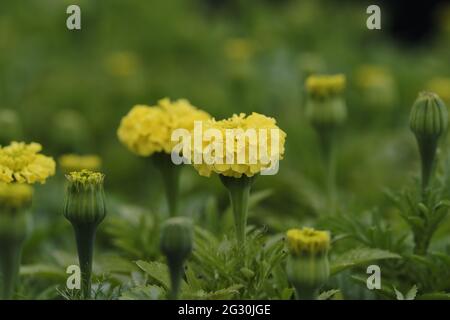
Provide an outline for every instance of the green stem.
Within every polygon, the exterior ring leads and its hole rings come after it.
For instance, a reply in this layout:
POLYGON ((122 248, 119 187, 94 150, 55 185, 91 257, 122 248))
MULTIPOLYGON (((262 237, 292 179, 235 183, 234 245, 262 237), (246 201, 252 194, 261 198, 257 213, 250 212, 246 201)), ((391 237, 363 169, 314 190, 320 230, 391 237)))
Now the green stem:
POLYGON ((181 171, 181 165, 177 165, 173 164, 171 159, 170 154, 162 153, 153 154, 152 158, 155 165, 161 173, 164 187, 170 216, 177 216, 179 212, 179 179, 181 171))
POLYGON ((0 269, 2 282, 1 295, 1 299, 6 300, 12 299, 16 285, 17 283, 20 265, 23 240, 13 239, 15 240, 7 239, 0 239, 0 269))
POLYGON ((239 246, 245 244, 246 232, 247 218, 248 208, 248 204, 251 186, 253 182, 254 177, 248 177, 244 175, 240 178, 228 177, 220 175, 221 181, 229 191, 229 195, 233 211, 234 219, 236 230, 236 235, 239 246))
POLYGON ((334 136, 334 132, 329 130, 325 130, 321 129, 323 130, 318 130, 321 148, 322 155, 326 168, 326 182, 328 205, 328 214, 334 215, 336 211, 336 162, 334 136))
POLYGON ((429 184, 434 167, 435 160, 436 156, 437 143, 437 139, 430 139, 428 140, 418 140, 418 144, 421 160, 421 188, 423 201, 426 201, 426 196, 428 189, 429 184))
POLYGON ((73 224, 76 239, 79 262, 81 273, 81 282, 82 298, 86 300, 91 299, 91 284, 92 266, 94 245, 96 229, 96 225, 90 224, 73 224))
POLYGON ((316 300, 317 298, 317 290, 307 289, 296 289, 295 292, 295 296, 297 300, 316 300))
POLYGON ((180 285, 181 287, 181 281, 183 273, 183 263, 179 261, 168 261, 169 270, 170 272, 171 286, 170 290, 168 294, 168 299, 173 300, 177 300, 179 295, 180 285))

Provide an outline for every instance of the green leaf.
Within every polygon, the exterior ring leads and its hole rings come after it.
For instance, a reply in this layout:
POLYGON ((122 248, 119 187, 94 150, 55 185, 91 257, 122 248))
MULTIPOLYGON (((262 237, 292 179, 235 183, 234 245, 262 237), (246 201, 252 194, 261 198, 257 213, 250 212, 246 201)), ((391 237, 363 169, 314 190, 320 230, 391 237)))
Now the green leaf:
POLYGON ((341 291, 337 289, 333 289, 331 290, 325 291, 319 294, 320 295, 316 298, 319 300, 328 300, 332 298, 334 298, 332 297, 340 292, 341 291))
POLYGON ((418 289, 417 291, 417 287, 415 284, 407 293, 405 297, 405 300, 414 300, 416 297, 417 293, 418 289))
POLYGON ((384 250, 372 248, 359 248, 348 251, 343 254, 339 256, 332 262, 331 269, 331 274, 335 274, 349 268, 357 266, 366 264, 373 261, 385 259, 399 259, 402 257, 400 255, 384 250))
POLYGON ((170 288, 170 283, 168 267, 164 264, 159 262, 147 262, 140 260, 136 261, 136 265, 155 281, 164 287, 166 290, 170 288))
POLYGON ((165 296, 165 290, 162 288, 158 286, 153 285, 150 285, 146 286, 141 286, 135 287, 123 293, 122 294, 119 298, 119 300, 159 300, 164 298, 165 296))
POLYGON ((417 297, 417 300, 450 300, 450 293, 442 292, 431 292, 433 293, 428 293, 421 295, 417 297))

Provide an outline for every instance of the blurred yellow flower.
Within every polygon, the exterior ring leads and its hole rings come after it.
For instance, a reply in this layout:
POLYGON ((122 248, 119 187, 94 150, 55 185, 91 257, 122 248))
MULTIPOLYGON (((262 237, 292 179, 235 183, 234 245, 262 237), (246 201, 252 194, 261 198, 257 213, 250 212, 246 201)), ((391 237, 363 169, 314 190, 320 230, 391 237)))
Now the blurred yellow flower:
POLYGON ((243 113, 239 115, 234 115, 230 118, 219 121, 213 119, 203 122, 203 131, 214 129, 221 133, 222 141, 206 141, 203 138, 200 151, 194 143, 194 161, 193 165, 200 175, 209 177, 213 171, 224 176, 239 178, 243 175, 250 177, 274 165, 273 160, 277 161, 283 158, 286 133, 277 126, 275 119, 255 112, 248 116, 243 113), (195 161, 195 153, 209 153, 221 161, 216 161, 197 163, 195 161), (255 132, 253 140, 248 132, 249 128, 255 132), (274 137, 277 141, 272 141, 272 130, 278 134, 274 137), (215 154, 214 150, 219 150, 219 154, 215 154), (266 132, 262 138, 261 132, 266 132), (276 146, 275 150, 272 146, 276 146))
POLYGON ((7 183, 14 182, 33 184, 37 182, 44 183, 49 176, 54 175, 55 171, 55 163, 53 159, 39 153, 42 149, 41 145, 37 143, 33 143, 27 144, 23 142, 12 142, 11 144, 0 149, 0 180, 7 183))
POLYGON ((330 246, 330 234, 326 231, 319 231, 312 228, 303 228, 301 229, 291 229, 287 231, 287 246, 290 253, 294 255, 323 253, 327 252, 330 246))
POLYGON ((306 79, 306 87, 307 91, 312 97, 317 98, 324 98, 336 95, 340 93, 345 89, 346 83, 346 77, 342 74, 335 75, 312 75, 306 79))
POLYGON ((13 183, 8 184, 4 183, 0 183, 0 208, 19 209, 27 206, 31 204, 32 197, 33 193, 33 188, 27 184, 13 183))
POLYGON ((136 56, 133 52, 123 51, 115 52, 111 54, 106 58, 105 62, 105 66, 109 73, 115 76, 120 77, 127 77, 134 74, 137 71, 139 64, 138 58, 136 56))
POLYGON ((61 156, 58 160, 60 166, 63 171, 67 173, 74 171, 80 171, 84 169, 91 170, 96 170, 100 169, 102 162, 100 157, 96 155, 84 155, 70 154, 66 154, 61 156))
POLYGON ((444 77, 435 77, 430 80, 427 85, 427 90, 434 92, 448 105, 450 105, 450 78, 444 77))
POLYGON ((158 105, 154 106, 138 105, 134 106, 127 115, 123 117, 117 133, 120 141, 131 151, 141 156, 149 156, 156 152, 164 152, 170 154, 174 144, 171 140, 172 130, 179 129, 193 130, 195 120, 205 120, 210 118, 209 114, 191 105, 188 100, 182 99, 171 102, 168 98, 158 101, 158 105))
POLYGON ((226 54, 227 58, 233 61, 244 62, 248 61, 254 53, 254 47, 251 41, 247 39, 243 38, 231 38, 226 41, 224 49, 226 54))
POLYGON ((391 106, 395 103, 396 97, 396 91, 395 80, 392 74, 388 69, 381 66, 373 65, 363 65, 358 67, 355 73, 355 80, 356 84, 363 96, 365 102, 370 106, 382 106, 380 107, 391 106))

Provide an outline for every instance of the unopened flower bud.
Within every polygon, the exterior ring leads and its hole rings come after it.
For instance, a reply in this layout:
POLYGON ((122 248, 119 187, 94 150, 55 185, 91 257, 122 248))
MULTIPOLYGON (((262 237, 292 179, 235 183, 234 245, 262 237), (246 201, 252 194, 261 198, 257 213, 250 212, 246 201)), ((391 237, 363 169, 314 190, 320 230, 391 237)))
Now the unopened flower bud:
POLYGON ((169 299, 177 299, 181 281, 183 270, 183 264, 192 251, 193 245, 193 229, 191 221, 189 219, 181 217, 175 217, 167 220, 163 226, 161 232, 160 247, 162 252, 166 257, 169 268, 171 281, 171 289, 169 295, 169 299))
POLYGON ((106 214, 103 184, 104 178, 104 174, 87 170, 81 170, 66 175, 68 182, 66 193, 66 200, 64 210, 65 217, 73 224, 92 224, 96 226, 105 218, 106 214))
POLYGON ((330 237, 328 232, 324 231, 319 231, 309 228, 292 229, 287 232, 287 244, 290 255, 287 262, 287 274, 290 282, 296 290, 297 298, 302 299, 315 299, 319 288, 324 285, 328 279, 330 274, 330 270, 328 258, 328 252, 330 245, 330 237))
POLYGON ((421 158, 422 168, 422 191, 425 192, 434 166, 437 145, 441 136, 443 136, 447 129, 448 125, 448 113, 447 108, 444 103, 437 94, 430 92, 421 92, 412 107, 410 115, 410 127, 413 133, 415 134, 418 145, 421 158))

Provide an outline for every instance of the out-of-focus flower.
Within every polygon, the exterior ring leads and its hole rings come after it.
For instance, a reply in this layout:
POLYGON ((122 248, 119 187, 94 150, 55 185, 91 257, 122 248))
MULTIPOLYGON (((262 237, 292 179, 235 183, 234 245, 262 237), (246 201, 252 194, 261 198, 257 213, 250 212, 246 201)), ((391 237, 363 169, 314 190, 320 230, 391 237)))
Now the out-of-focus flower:
POLYGON ((323 254, 329 249, 330 245, 330 236, 328 232, 324 231, 319 231, 312 228, 305 228, 301 229, 292 229, 288 230, 287 235, 287 246, 290 253, 295 256, 306 254, 323 254))
POLYGON ((9 109, 0 109, 0 144, 7 144, 11 142, 23 138, 22 124, 20 120, 19 116, 15 110, 9 109))
POLYGON ((325 62, 322 57, 316 54, 312 53, 302 53, 298 58, 297 63, 299 70, 301 74, 307 77, 311 75, 311 74, 315 74, 320 73, 324 71, 326 67, 325 62))
POLYGON ((166 98, 159 101, 157 106, 135 105, 127 115, 123 117, 117 133, 120 141, 131 151, 141 156, 149 156, 157 152, 162 152, 170 154, 174 144, 171 140, 172 131, 176 129, 185 129, 189 131, 193 129, 195 120, 205 120, 210 118, 209 114, 191 105, 187 100, 183 99, 177 100, 173 102, 166 98))
POLYGON ((238 62, 247 62, 253 55, 255 50, 253 43, 249 39, 241 38, 229 38, 225 43, 224 51, 227 58, 233 61, 238 62))
POLYGON ((33 184, 37 182, 44 183, 48 177, 54 175, 55 171, 55 161, 50 157, 45 156, 39 153, 42 149, 41 145, 37 143, 33 143, 27 144, 23 142, 12 142, 11 144, 0 149, 0 180, 7 183, 13 182, 33 184))
POLYGON ((324 231, 318 231, 311 228, 305 228, 301 229, 292 229, 287 232, 287 246, 290 254, 287 261, 286 269, 289 281, 295 287, 297 299, 315 299, 320 288, 328 279, 330 274, 330 270, 328 258, 328 251, 330 247, 330 236, 328 232, 324 231))
POLYGON ((8 184, 0 182, 0 273, 0 277, 2 284, 0 287, 0 299, 10 299, 13 297, 17 281, 20 266, 22 247, 27 234, 28 218, 28 210, 31 204, 33 190, 31 186, 24 184, 12 183, 8 184))
POLYGON ((370 106, 379 107, 388 107, 394 105, 396 98, 396 90, 394 77, 389 71, 389 70, 383 67, 374 65, 363 65, 356 70, 355 77, 356 85, 359 89, 364 99, 364 103, 370 106))
POLYGON ((432 92, 434 92, 439 95, 440 98, 448 105, 450 105, 450 78, 446 77, 435 77, 430 80, 427 85, 427 89, 432 92))
POLYGON ((99 170, 102 164, 102 161, 100 157, 96 155, 86 155, 68 154, 64 154, 59 159, 59 164, 62 169, 65 173, 69 173, 75 171, 80 171, 84 169, 94 171, 99 170))
POLYGON ((306 87, 307 91, 312 98, 323 99, 341 94, 344 90, 346 85, 346 77, 342 74, 338 74, 336 75, 313 75, 307 78, 306 83, 306 87))
POLYGON ((13 211, 30 206, 33 194, 33 190, 32 187, 26 184, 14 183, 9 184, 5 183, 0 183, 0 214, 4 213, 4 211, 13 211))
POLYGON ((121 51, 119 52, 115 52, 111 54, 106 58, 105 63, 105 67, 108 72, 113 75, 119 77, 128 77, 136 73, 139 67, 139 60, 137 56, 133 52, 125 51, 121 51))
POLYGON ((203 121, 203 130, 214 129, 218 130, 223 138, 222 143, 215 141, 211 142, 203 140, 202 150, 198 150, 195 145, 193 149, 195 159, 195 153, 201 153, 202 155, 212 150, 223 150, 220 154, 211 154, 218 159, 212 162, 203 161, 199 165, 194 162, 193 166, 196 168, 200 175, 209 177, 212 172, 225 176, 239 178, 244 175, 250 178, 273 165, 273 159, 279 160, 283 159, 285 148, 286 133, 277 126, 275 119, 255 112, 248 116, 242 113, 220 121, 213 120, 203 121), (276 130, 278 141, 272 141, 272 130, 276 130), (255 134, 253 140, 246 130, 254 130, 255 134), (232 139, 226 139, 229 135, 228 131, 233 133, 232 139), (266 132, 262 140, 260 131, 266 132), (266 148, 266 152, 260 151, 266 148), (234 148, 231 151, 230 145, 234 148), (278 146, 274 150, 273 146, 278 146), (228 159, 233 159, 232 163, 228 159))

